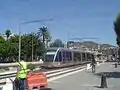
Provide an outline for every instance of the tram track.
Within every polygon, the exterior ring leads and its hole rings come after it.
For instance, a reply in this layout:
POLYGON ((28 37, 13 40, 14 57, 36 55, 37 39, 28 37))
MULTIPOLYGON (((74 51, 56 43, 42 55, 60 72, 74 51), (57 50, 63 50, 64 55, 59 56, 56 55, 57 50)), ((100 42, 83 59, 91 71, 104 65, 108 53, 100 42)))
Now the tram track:
MULTIPOLYGON (((81 65, 77 65, 73 66, 60 69, 56 68, 58 69, 51 69, 53 70, 47 69, 49 70, 45 69, 38 69, 35 71, 36 73, 39 72, 44 72, 47 76, 48 74, 48 78, 53 77, 55 75, 56 77, 57 74, 60 75, 66 73, 67 73, 67 70, 69 72, 70 70, 70 72, 74 69, 80 67, 85 67, 87 65, 85 64, 81 65), (58 74, 58 73, 59 73, 60 74, 58 74)), ((2 83, 1 80, 1 78, 4 82, 4 80, 2 79, 11 78, 15 77, 16 73, 9 73, 11 74, 1 75, 0 76, 0 85, 2 83)))
MULTIPOLYGON (((68 73, 74 71, 75 69, 79 69, 83 67, 85 67, 85 65, 79 65, 75 66, 66 68, 60 69, 49 70, 44 72, 45 71, 39 70, 35 71, 36 73, 41 71, 45 73, 48 79, 54 77, 61 75, 65 73, 68 73)), ((10 74, 12 75, 0 76, 0 79, 4 80, 2 81, 4 82, 0 82, 0 86, 2 84, 5 84, 6 83, 4 79, 8 78, 12 78, 10 79, 14 80, 16 74, 10 74)))
MULTIPOLYGON (((79 62, 79 64, 68 66, 65 67, 65 66, 61 68, 59 67, 60 68, 56 67, 52 68, 52 69, 38 68, 34 71, 36 72, 44 72, 46 74, 50 74, 60 72, 65 70, 74 68, 88 64, 89 63, 85 63, 81 64, 79 62)), ((1 73, 0 74, 0 79, 10 78, 11 77, 15 77, 17 71, 7 71, 9 72, 1 73)), ((1 82, 0 81, 0 83, 1 83, 1 82)))
MULTIPOLYGON (((55 73, 67 70, 71 69, 82 66, 84 65, 78 65, 76 66, 65 68, 60 69, 48 70, 44 70, 40 69, 35 71, 36 73, 39 72, 43 72, 47 75, 54 73, 55 73)), ((1 75, 0 74, 0 79, 11 78, 11 77, 15 77, 16 73, 12 73, 8 74, 4 75, 5 74, 1 75)))

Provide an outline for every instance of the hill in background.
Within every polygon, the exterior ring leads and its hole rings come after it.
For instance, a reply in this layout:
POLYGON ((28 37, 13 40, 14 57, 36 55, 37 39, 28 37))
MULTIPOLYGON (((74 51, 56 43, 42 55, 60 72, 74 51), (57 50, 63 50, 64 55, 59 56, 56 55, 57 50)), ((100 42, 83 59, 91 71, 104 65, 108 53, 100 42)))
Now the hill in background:
POLYGON ((95 49, 99 48, 103 49, 106 48, 116 47, 115 46, 108 44, 101 44, 91 41, 83 41, 85 42, 81 42, 80 44, 86 47, 91 48, 95 48, 95 49))

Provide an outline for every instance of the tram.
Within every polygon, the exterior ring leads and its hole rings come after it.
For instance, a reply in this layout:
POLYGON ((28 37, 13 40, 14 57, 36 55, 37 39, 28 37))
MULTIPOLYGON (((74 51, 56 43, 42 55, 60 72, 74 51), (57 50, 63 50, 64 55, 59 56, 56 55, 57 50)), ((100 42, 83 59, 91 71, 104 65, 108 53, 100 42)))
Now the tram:
POLYGON ((45 67, 51 68, 56 67, 61 67, 74 65, 79 64, 87 63, 91 62, 92 59, 94 59, 94 53, 89 52, 80 50, 73 49, 63 48, 49 48, 48 50, 47 48, 46 57, 45 55, 45 60, 42 66, 45 67))

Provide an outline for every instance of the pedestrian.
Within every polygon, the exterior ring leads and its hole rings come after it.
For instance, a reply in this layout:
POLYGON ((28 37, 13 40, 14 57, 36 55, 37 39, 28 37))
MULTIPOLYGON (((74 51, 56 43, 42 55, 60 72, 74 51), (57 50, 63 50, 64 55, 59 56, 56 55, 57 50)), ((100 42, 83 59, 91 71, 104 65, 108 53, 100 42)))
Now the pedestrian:
POLYGON ((26 85, 27 71, 27 65, 25 61, 23 60, 22 59, 19 63, 19 66, 17 72, 16 80, 19 84, 20 85, 17 84, 18 87, 19 85, 19 90, 26 90, 26 85))
POLYGON ((93 58, 91 62, 92 70, 92 72, 95 72, 95 68, 96 60, 93 58))

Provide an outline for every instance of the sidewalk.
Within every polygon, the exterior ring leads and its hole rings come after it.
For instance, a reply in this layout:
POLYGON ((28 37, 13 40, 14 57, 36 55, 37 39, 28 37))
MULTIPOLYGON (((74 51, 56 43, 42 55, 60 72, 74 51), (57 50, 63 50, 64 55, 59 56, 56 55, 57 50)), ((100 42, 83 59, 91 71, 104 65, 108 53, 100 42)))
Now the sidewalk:
POLYGON ((72 75, 58 79, 49 83, 49 87, 53 88, 53 90, 120 90, 120 66, 117 67, 119 68, 114 68, 114 64, 113 66, 114 63, 104 63, 106 64, 101 64, 100 66, 96 68, 96 72, 95 74, 91 73, 91 70, 86 71, 82 71, 73 75, 72 75), (108 88, 103 89, 99 88, 99 87, 101 83, 101 73, 103 73, 103 71, 106 75, 107 73, 107 82, 108 88))

